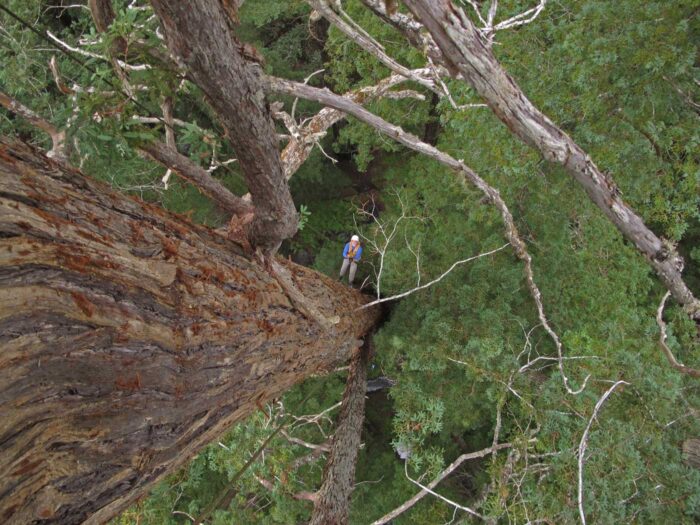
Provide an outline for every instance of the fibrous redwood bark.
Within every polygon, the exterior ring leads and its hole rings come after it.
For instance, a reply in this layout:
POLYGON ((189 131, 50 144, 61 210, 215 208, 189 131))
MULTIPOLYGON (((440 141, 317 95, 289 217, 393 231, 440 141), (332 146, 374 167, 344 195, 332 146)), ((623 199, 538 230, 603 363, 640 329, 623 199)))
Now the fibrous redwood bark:
POLYGON ((32 149, 0 140, 0 472, 0 520, 4 523, 103 523, 145 492, 152 483, 187 460, 198 449, 265 400, 277 395, 308 375, 347 358, 376 319, 376 312, 356 311, 364 300, 360 294, 308 269, 281 260, 299 290, 325 316, 339 319, 328 329, 298 311, 272 273, 234 243, 159 208, 116 193, 32 149))

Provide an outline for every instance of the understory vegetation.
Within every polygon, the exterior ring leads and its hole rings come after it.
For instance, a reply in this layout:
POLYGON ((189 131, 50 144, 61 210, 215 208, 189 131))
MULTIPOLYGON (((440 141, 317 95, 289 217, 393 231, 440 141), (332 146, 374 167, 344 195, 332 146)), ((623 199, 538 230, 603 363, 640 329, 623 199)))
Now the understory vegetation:
MULTIPOLYGON (((700 470, 684 461, 683 442, 700 437, 700 382, 672 368, 659 345, 657 311, 666 291, 643 258, 617 231, 566 172, 517 140, 464 81, 443 79, 454 103, 412 82, 400 86, 408 96, 371 101, 368 109, 464 162, 500 191, 529 250, 547 318, 564 345, 561 362, 526 285, 521 261, 507 248, 458 266, 434 285, 384 305, 383 321, 373 335, 369 378, 389 377, 394 386, 369 392, 350 514, 351 524, 371 524, 412 497, 432 480, 460 455, 507 442, 502 450, 463 463, 434 489, 449 502, 429 494, 391 522, 395 524, 479 523, 484 518, 500 523, 573 523, 579 521, 578 490, 582 486, 586 517, 592 523, 696 523, 700 518, 700 470), (566 392, 562 369, 572 389, 586 388, 576 395, 566 392), (594 414, 600 398, 620 380, 614 390, 594 414), (585 464, 578 462, 585 436, 585 464), (478 518, 452 503, 475 510, 478 518)), ((623 196, 655 233, 675 244, 686 261, 685 276, 695 295, 700 294, 700 62, 700 3, 696 0, 551 1, 533 22, 496 33, 495 55, 536 105, 587 151, 603 172, 613 174, 623 196)), ((343 245, 354 232, 362 236, 365 250, 356 281, 364 292, 384 299, 437 279, 456 262, 504 246, 502 218, 481 193, 461 183, 449 169, 398 144, 350 116, 330 128, 289 182, 296 206, 303 213, 300 231, 282 244, 281 255, 337 278, 343 245)), ((163 97, 173 96, 178 149, 239 196, 247 191, 235 155, 198 88, 165 68, 129 72, 139 105, 128 103, 110 85, 116 78, 109 62, 86 56, 87 70, 3 14, 0 18, 0 89, 67 131, 71 162, 93 177, 211 227, 224 227, 230 218, 194 186, 173 175, 164 183, 165 169, 139 153, 139 146, 163 134, 161 123, 135 118, 159 113, 163 97), (68 94, 61 91, 47 63, 53 54, 68 94)), ((202 516, 211 524, 301 524, 309 519, 313 505, 300 495, 320 487, 329 438, 333 434, 347 371, 310 378, 236 425, 112 523, 123 525, 183 524, 202 516)), ((241 8, 238 36, 261 52, 266 73, 343 93, 382 81, 391 71, 298 0, 248 0, 241 8)), ((146 2, 114 1, 118 19, 100 39, 87 9, 50 2, 10 1, 10 8, 66 42, 104 55, 117 38, 157 45, 156 21, 146 2)), ((347 0, 342 7, 353 20, 384 45, 386 53, 411 69, 424 66, 425 56, 356 0, 347 0)), ((670 300, 664 311, 668 345, 679 362, 700 368, 698 326, 670 300)), ((5 111, 0 112, 0 132, 49 149, 52 143, 23 120, 5 111)), ((320 104, 280 97, 299 122, 318 113, 320 104)), ((498 15, 507 18, 538 3, 524 0, 501 0, 498 15)))

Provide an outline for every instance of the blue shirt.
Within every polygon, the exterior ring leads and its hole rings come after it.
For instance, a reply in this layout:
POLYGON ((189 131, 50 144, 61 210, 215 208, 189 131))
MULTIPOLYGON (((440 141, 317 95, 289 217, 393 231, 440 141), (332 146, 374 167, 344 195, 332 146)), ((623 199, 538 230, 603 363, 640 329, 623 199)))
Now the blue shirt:
MULTIPOLYGON (((359 261, 361 256, 362 250, 362 246, 358 244, 357 250, 354 257, 354 261, 359 261)), ((350 242, 347 242, 343 251, 343 257, 346 258, 350 249, 350 242)))

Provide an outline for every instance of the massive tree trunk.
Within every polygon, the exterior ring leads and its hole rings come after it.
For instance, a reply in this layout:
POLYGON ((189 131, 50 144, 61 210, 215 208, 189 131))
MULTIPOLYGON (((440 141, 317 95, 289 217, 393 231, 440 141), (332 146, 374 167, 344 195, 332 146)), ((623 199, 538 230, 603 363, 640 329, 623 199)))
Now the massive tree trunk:
POLYGON ((327 318, 340 318, 329 330, 299 311, 275 277, 237 244, 155 206, 120 195, 27 147, 0 140, 0 408, 0 520, 4 523, 102 523, 127 506, 166 473, 183 464, 197 450, 264 401, 278 395, 308 375, 347 359, 376 318, 376 311, 356 310, 364 301, 363 296, 318 273, 280 260, 300 292, 327 318))

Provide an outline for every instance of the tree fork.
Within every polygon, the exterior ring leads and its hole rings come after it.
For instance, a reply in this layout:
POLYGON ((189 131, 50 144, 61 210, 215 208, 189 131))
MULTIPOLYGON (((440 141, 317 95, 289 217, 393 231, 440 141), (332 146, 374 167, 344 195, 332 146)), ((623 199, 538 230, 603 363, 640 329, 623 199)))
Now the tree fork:
POLYGON ((232 27, 238 22, 232 18, 232 12, 219 0, 152 0, 151 4, 164 29, 169 49, 187 69, 189 75, 200 88, 221 121, 237 155, 256 211, 249 234, 252 244, 268 253, 275 253, 282 241, 295 235, 298 224, 298 217, 287 183, 278 148, 277 136, 263 89, 260 65, 245 59, 243 45, 236 38, 232 27))
POLYGON ((236 244, 205 228, 144 202, 124 196, 29 147, 0 139, 0 407, 0 472, 0 518, 7 523, 102 523, 124 509, 161 477, 186 462, 199 449, 266 400, 279 395, 310 374, 326 370, 347 359, 378 318, 378 309, 357 311, 366 300, 361 294, 308 269, 280 260, 298 288, 324 316, 340 318, 328 329, 296 309, 274 276, 236 244))

